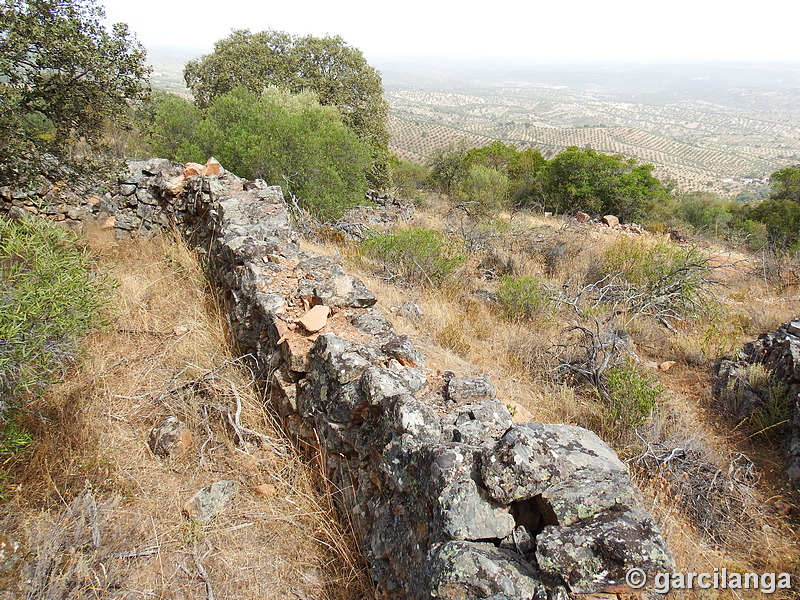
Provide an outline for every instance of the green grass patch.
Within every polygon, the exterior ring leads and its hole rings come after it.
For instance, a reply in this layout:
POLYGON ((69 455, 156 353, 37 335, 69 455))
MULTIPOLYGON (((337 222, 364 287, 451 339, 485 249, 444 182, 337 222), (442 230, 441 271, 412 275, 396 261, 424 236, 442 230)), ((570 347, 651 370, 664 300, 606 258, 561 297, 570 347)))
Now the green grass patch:
POLYGON ((605 417, 606 425, 614 429, 630 431, 646 422, 657 407, 664 390, 662 386, 655 380, 642 374, 631 360, 624 364, 609 368, 604 375, 604 381, 609 399, 605 417))
POLYGON ((527 276, 514 277, 509 275, 501 277, 497 291, 497 298, 505 313, 512 319, 531 319, 551 315, 556 305, 555 295, 544 284, 540 279, 527 276))

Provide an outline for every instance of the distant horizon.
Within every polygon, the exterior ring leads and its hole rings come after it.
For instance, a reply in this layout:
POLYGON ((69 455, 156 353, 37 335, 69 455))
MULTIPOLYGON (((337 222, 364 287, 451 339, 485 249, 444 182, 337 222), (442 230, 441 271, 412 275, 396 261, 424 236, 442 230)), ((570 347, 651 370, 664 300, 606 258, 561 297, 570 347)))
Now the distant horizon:
MULTIPOLYGON (((588 58, 560 59, 510 56, 411 54, 381 54, 369 55, 362 51, 369 62, 377 61, 384 62, 407 62, 411 63, 435 61, 439 63, 489 64, 506 63, 518 66, 539 66, 543 67, 568 65, 573 66, 646 66, 651 65, 668 66, 695 65, 752 66, 759 65, 796 66, 800 69, 800 59, 759 59, 699 58, 650 59, 640 58, 616 59, 588 58)), ((172 51, 199 56, 212 53, 214 49, 214 44, 207 46, 188 46, 157 44, 148 45, 139 40, 148 52, 152 51, 172 51)))

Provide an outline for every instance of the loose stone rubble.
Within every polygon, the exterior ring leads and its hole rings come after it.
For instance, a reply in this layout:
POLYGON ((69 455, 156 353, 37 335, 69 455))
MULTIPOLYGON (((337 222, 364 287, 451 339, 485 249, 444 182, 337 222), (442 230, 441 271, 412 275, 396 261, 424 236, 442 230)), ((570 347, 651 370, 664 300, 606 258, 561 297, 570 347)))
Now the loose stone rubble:
MULTIPOLYGON (((376 298, 359 279, 347 274, 335 258, 301 250, 279 188, 258 180, 248 183, 221 169, 190 168, 158 159, 130 164, 128 171, 94 214, 103 220, 113 215, 115 229, 123 235, 176 223, 202 251, 227 306, 229 322, 238 347, 252 358, 252 366, 289 431, 324 453, 328 475, 339 490, 338 504, 352 522, 381 599, 562 600, 570 593, 626 592, 624 572, 636 566, 652 576, 675 566, 664 540, 618 456, 592 432, 577 427, 514 422, 506 404, 496 396, 489 377, 459 377, 425 370, 424 359, 406 336, 397 335, 387 318, 375 308, 376 298)), ((399 309, 404 318, 417 318, 419 308, 409 303, 399 309)), ((228 492, 236 492, 235 482, 217 482, 228 492)), ((194 512, 207 502, 196 500, 185 509, 194 512)))
POLYGON ((789 422, 779 426, 777 433, 784 435, 787 461, 786 472, 792 483, 800 484, 800 320, 794 320, 782 325, 775 333, 764 334, 754 341, 744 345, 741 360, 723 360, 719 363, 714 388, 715 395, 726 403, 727 410, 739 420, 748 418, 769 400, 765 396, 770 391, 754 387, 749 371, 753 365, 764 365, 772 382, 782 384, 789 422))

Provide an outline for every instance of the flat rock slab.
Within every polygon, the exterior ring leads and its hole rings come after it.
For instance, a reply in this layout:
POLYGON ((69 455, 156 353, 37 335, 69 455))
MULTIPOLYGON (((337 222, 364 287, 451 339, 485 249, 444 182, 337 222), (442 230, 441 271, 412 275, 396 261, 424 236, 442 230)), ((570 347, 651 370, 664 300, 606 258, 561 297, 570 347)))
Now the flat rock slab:
POLYGON ((447 396, 449 400, 456 403, 471 402, 494 398, 495 391, 489 375, 476 378, 471 378, 451 377, 448 382, 447 387, 447 396))
POLYGON ((218 515, 232 500, 235 495, 239 490, 239 485, 236 481, 228 480, 220 480, 198 491, 183 507, 183 513, 188 517, 200 521, 205 522, 209 521, 218 515))
POLYGON ((496 501, 507 504, 515 501, 531 499, 556 484, 579 474, 591 474, 591 479, 597 480, 604 474, 622 473, 627 475, 627 469, 610 447, 591 431, 575 426, 529 423, 515 425, 492 447, 486 449, 482 463, 482 474, 484 483, 496 501))
POLYGON ((330 308, 323 305, 318 305, 309 309, 303 316, 299 318, 297 322, 301 324, 309 333, 315 333, 324 328, 327 324, 328 318, 330 314, 330 308))
POLYGON ((442 544, 433 550, 430 565, 432 583, 431 598, 446 600, 474 600, 490 598, 512 600, 547 600, 548 596, 545 587, 539 580, 535 569, 514 552, 497 548, 493 544, 462 541, 453 541, 442 544))
POLYGON ((620 225, 620 219, 614 215, 606 215, 601 218, 603 223, 610 227, 616 227, 620 225))
POLYGON ((567 526, 588 518, 606 510, 625 505, 631 506, 639 503, 639 495, 626 474, 615 472, 602 472, 596 478, 590 474, 580 474, 549 487, 542 493, 542 503, 548 514, 544 517, 554 524, 567 526))

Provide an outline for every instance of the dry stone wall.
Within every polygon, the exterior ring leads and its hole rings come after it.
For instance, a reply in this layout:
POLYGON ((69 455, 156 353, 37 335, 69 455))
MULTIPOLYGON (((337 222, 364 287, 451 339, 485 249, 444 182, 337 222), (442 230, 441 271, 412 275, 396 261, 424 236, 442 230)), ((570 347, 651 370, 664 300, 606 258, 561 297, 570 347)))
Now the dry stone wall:
POLYGON ((727 411, 738 420, 750 419, 759 412, 766 412, 771 415, 768 422, 762 423, 761 427, 774 427, 773 432, 784 438, 786 457, 786 474, 793 484, 800 485, 800 319, 782 324, 775 332, 761 335, 758 339, 744 345, 741 360, 722 360, 718 365, 714 388, 715 395, 724 402, 727 411), (761 381, 760 377, 753 377, 751 371, 752 365, 762 365, 766 370, 767 381, 761 381))
POLYGON ((624 592, 626 570, 636 567, 651 575, 673 569, 673 560, 658 529, 617 455, 593 432, 573 426, 514 422, 505 403, 496 397, 489 377, 462 377, 425 370, 425 361, 407 336, 397 335, 388 319, 375 307, 376 298, 360 280, 346 273, 337 258, 300 250, 280 189, 260 181, 246 182, 221 169, 212 174, 157 160, 133 164, 109 200, 118 229, 126 233, 133 213, 146 224, 174 222, 204 251, 210 271, 226 300, 231 329, 242 354, 246 354, 289 430, 324 455, 329 476, 339 490, 338 505, 351 519, 381 598, 517 600, 563 598, 569 593, 624 592))

